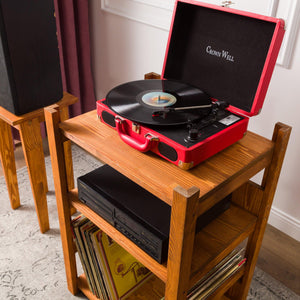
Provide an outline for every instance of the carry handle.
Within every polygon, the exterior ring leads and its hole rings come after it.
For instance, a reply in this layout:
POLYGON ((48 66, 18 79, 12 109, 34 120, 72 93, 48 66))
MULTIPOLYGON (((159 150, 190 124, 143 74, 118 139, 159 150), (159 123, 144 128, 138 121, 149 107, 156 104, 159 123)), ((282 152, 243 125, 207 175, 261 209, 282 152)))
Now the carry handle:
POLYGON ((120 118, 121 117, 116 116, 115 119, 116 128, 119 135, 122 140, 123 141, 130 146, 137 150, 141 152, 146 152, 150 150, 154 145, 154 144, 158 142, 158 138, 150 134, 149 133, 145 135, 145 141, 141 142, 126 134, 124 129, 123 124, 125 121, 120 118))

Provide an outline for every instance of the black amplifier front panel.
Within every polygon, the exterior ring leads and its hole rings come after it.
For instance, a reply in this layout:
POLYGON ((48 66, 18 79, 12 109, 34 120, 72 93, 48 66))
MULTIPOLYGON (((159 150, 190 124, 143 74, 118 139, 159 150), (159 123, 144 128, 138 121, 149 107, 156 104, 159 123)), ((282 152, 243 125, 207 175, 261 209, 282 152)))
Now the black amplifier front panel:
POLYGON ((114 223, 116 228, 153 258, 160 263, 164 262, 167 258, 168 248, 168 236, 162 236, 157 233, 155 234, 153 233, 140 223, 144 223, 137 221, 129 217, 121 211, 116 209, 115 212, 114 223))

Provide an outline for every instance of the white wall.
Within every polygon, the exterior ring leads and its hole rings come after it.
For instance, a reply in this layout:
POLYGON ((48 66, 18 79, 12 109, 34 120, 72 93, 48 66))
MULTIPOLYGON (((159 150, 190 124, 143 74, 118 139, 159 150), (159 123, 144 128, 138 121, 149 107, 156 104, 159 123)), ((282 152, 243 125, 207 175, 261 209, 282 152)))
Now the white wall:
MULTIPOLYGON (((134 80, 143 79, 144 74, 151 71, 161 73, 168 34, 167 31, 106 12, 101 9, 100 0, 90 0, 90 20, 92 51, 92 65, 97 99, 104 98, 108 91, 119 84, 134 80)), ((300 151, 300 42, 299 31, 289 70, 280 66, 276 66, 261 115, 251 118, 248 129, 271 139, 274 124, 278 121, 291 125, 293 129, 291 138, 271 213, 269 223, 298 240, 300 240, 300 181, 299 177, 300 163, 299 155, 300 151)))
POLYGON ((119 84, 134 80, 143 79, 144 73, 153 71, 161 73, 166 45, 168 32, 163 30, 137 22, 102 11, 99 0, 93 0, 89 2, 90 4, 90 17, 93 69, 96 86, 96 94, 98 98, 104 97, 109 90, 119 84))
POLYGON ((288 147, 283 167, 269 220, 269 223, 285 232, 299 241, 300 239, 300 148, 300 78, 300 39, 298 35, 291 64, 289 69, 278 66, 275 69, 264 104, 263 109, 260 115, 251 119, 249 129, 262 135, 271 138, 273 125, 279 121, 287 124, 293 127, 290 141, 288 147))

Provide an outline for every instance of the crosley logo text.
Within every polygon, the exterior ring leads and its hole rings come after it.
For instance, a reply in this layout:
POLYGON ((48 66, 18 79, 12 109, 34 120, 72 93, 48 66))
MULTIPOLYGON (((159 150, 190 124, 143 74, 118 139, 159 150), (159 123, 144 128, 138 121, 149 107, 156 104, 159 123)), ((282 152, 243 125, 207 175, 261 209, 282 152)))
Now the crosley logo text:
POLYGON ((213 49, 212 48, 210 45, 206 47, 206 53, 208 53, 210 55, 218 57, 226 60, 232 62, 234 62, 234 56, 230 55, 229 51, 225 50, 221 50, 221 51, 213 49))

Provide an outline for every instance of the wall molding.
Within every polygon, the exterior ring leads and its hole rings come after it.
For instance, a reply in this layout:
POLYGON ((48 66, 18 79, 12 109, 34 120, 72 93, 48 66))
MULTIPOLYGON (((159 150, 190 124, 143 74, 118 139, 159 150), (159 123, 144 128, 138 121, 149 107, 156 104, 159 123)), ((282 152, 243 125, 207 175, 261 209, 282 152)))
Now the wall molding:
POLYGON ((275 207, 272 207, 269 218, 268 223, 279 230, 298 241, 300 241, 300 221, 280 210, 275 207))
POLYGON ((135 21, 143 23, 169 32, 170 27, 172 14, 175 0, 101 0, 101 9, 107 12, 115 14, 129 19, 135 21))
POLYGON ((277 16, 285 20, 285 26, 286 30, 285 34, 279 55, 276 62, 284 67, 289 68, 291 62, 292 56, 294 50, 294 46, 299 28, 300 20, 300 1, 296 0, 281 0, 278 5, 277 16))

